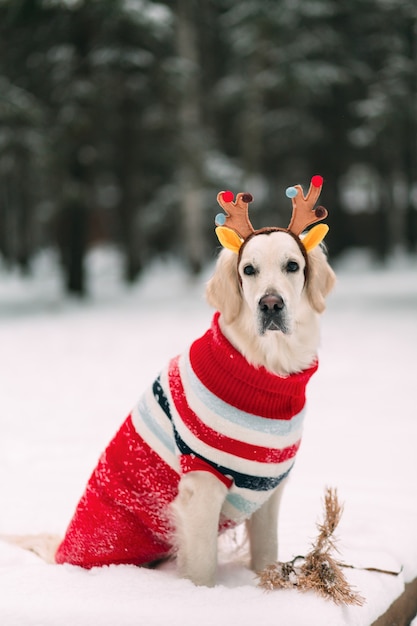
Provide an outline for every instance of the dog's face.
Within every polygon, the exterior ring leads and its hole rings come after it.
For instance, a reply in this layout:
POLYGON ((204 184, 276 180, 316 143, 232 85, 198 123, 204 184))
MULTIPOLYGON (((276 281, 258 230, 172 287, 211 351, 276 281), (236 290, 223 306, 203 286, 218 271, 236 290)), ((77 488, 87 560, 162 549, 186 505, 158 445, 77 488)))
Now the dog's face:
POLYGON ((275 232, 268 234, 261 234, 254 237, 244 246, 238 268, 244 304, 250 309, 258 334, 263 335, 268 331, 280 331, 286 334, 291 334, 294 326, 295 314, 303 292, 305 280, 305 260, 299 246, 293 237, 283 232, 275 232))
POLYGON ((306 262, 298 244, 290 234, 280 231, 275 231, 268 234, 260 234, 251 238, 244 246, 239 263, 237 255, 225 249, 220 253, 215 273, 207 286, 206 294, 209 303, 221 312, 226 324, 232 324, 240 315, 252 320, 255 333, 262 336, 278 332, 291 336, 300 317, 310 311, 322 314, 325 308, 325 298, 332 288, 335 281, 335 276, 322 249, 318 247, 308 254, 308 272, 305 276, 306 262))

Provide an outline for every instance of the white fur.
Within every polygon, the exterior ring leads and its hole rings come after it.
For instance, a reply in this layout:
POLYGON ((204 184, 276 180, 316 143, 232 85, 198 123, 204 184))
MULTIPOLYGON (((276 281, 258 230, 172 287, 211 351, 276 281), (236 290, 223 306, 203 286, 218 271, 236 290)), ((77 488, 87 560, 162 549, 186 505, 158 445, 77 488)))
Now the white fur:
POLYGON ((196 471, 185 474, 181 479, 179 486, 179 493, 172 506, 177 536, 177 542, 179 547, 177 557, 178 570, 183 578, 187 578, 197 585, 214 586, 217 561, 217 537, 220 512, 227 493, 227 487, 211 473, 202 471, 196 471))
POLYGON ((209 303, 221 312, 220 324, 223 332, 229 340, 253 365, 262 366, 278 375, 286 375, 300 371, 310 366, 316 356, 319 342, 319 314, 325 310, 325 298, 334 285, 335 276, 321 247, 314 249, 309 255, 309 268, 307 281, 304 285, 304 258, 297 244, 292 237, 284 232, 275 232, 268 235, 258 235, 247 243, 237 269, 237 255, 227 250, 220 252, 215 272, 207 286, 206 295, 209 303), (287 334, 277 331, 268 331, 262 336, 258 329, 258 301, 268 292, 275 292, 282 296, 286 304, 288 321, 291 332, 287 334), (300 270, 296 273, 288 273, 284 269, 288 259, 299 262, 300 270), (246 276, 242 270, 249 262, 259 268, 257 276, 246 276), (240 287, 238 274, 243 282, 240 287))
POLYGON ((0 535, 0 540, 16 545, 35 554, 46 562, 51 564, 55 562, 54 558, 57 548, 63 538, 59 536, 45 533, 34 535, 0 535))
MULTIPOLYGON (((206 295, 209 303, 221 312, 220 323, 222 331, 229 340, 253 365, 262 366, 278 375, 286 375, 300 371, 310 366, 316 358, 319 340, 319 315, 325 309, 325 298, 334 285, 335 277, 321 248, 314 249, 309 255, 307 281, 304 280, 304 258, 296 241, 284 231, 257 235, 246 244, 237 268, 237 255, 225 249, 220 253, 215 272, 207 286, 206 295), (276 329, 261 333, 259 320, 260 314, 259 301, 267 293, 277 294, 283 298, 286 333, 276 329), (288 261, 299 263, 299 271, 288 272, 288 261), (256 273, 248 276, 243 272, 246 265, 255 266, 256 273)), ((193 472, 181 478, 179 495, 173 507, 178 536, 178 564, 180 575, 191 580, 197 585, 214 585, 217 560, 217 532, 220 511, 227 491, 224 485, 214 477, 204 472, 193 472)), ((251 518, 247 524, 251 555, 251 567, 257 572, 278 558, 277 524, 279 505, 285 481, 283 481, 270 498, 251 518)))

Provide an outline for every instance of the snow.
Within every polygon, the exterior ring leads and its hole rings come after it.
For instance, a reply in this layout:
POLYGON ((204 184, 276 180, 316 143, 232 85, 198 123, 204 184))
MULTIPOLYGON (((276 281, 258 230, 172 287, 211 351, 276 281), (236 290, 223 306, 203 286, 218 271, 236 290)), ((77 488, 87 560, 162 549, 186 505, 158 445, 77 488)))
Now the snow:
MULTIPOLYGON (((32 554, 0 541, 0 622, 8 626, 66 626, 70 624, 112 626, 177 624, 206 626, 227 623, 298 626, 325 624, 355 626, 370 625, 402 592, 405 583, 417 577, 417 509, 416 490, 415 347, 417 343, 417 260, 397 258, 386 269, 374 268, 358 256, 338 270, 338 285, 324 316, 320 368, 308 387, 308 411, 302 446, 282 503, 280 522, 280 558, 287 561, 297 554, 305 554, 315 536, 326 485, 336 487, 345 510, 337 533, 341 559, 352 565, 402 571, 398 577, 355 569, 345 571, 347 578, 368 602, 362 607, 339 607, 309 592, 260 590, 252 573, 246 568, 245 553, 228 540, 222 542, 218 584, 214 589, 199 588, 177 578, 173 561, 154 571, 116 565, 87 571, 69 566, 48 565, 32 554)), ((42 532, 63 533, 97 458, 146 386, 171 356, 181 351, 207 328, 212 314, 203 297, 205 278, 191 283, 175 264, 156 264, 130 292, 120 286, 118 257, 97 250, 90 259, 92 297, 82 303, 65 297, 46 257, 37 262, 33 278, 27 279, 0 270, 0 397, 1 419, 0 460, 0 533, 23 534, 42 532)))

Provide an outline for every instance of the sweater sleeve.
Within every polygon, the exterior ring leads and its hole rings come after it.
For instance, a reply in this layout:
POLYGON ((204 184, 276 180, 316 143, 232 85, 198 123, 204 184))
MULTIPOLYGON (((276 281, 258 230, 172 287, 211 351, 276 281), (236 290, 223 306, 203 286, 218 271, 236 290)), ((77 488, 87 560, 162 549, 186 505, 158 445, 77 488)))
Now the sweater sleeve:
POLYGON ((206 461, 200 458, 193 454, 183 454, 180 458, 180 462, 182 473, 185 474, 195 471, 205 471, 210 473, 214 475, 219 480, 229 489, 233 483, 232 479, 226 475, 223 474, 219 471, 212 465, 206 461))

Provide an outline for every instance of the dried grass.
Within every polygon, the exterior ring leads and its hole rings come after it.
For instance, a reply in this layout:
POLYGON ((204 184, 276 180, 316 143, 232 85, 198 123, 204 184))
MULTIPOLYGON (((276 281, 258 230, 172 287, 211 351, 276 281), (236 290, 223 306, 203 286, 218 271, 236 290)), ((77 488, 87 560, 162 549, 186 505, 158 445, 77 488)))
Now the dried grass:
POLYGON ((288 562, 277 562, 269 566, 259 573, 259 586, 267 590, 295 588, 301 591, 313 590, 324 598, 330 599, 339 605, 355 605, 362 606, 365 600, 350 586, 343 573, 342 569, 343 565, 335 559, 334 554, 337 550, 334 533, 340 521, 343 509, 338 500, 336 489, 327 488, 324 500, 324 521, 317 525, 319 533, 309 553, 305 556, 298 556, 288 562))

